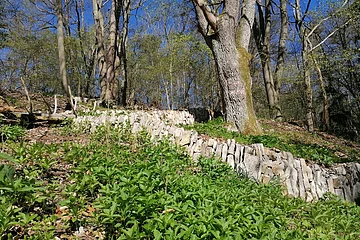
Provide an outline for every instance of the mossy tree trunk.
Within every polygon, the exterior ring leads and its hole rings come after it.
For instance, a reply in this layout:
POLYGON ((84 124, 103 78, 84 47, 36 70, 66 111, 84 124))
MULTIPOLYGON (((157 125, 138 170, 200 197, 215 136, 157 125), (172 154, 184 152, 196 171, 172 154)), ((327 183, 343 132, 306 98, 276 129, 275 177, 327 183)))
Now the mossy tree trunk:
POLYGON ((249 20, 253 20, 255 4, 254 0, 245 1, 241 4, 245 15, 247 13, 247 9, 250 10, 250 16, 241 16, 240 25, 238 22, 240 11, 239 0, 226 0, 222 2, 222 11, 217 13, 212 10, 204 0, 193 0, 194 6, 196 11, 198 23, 200 31, 208 45, 212 51, 216 64, 223 97, 224 99, 226 121, 233 123, 237 127, 238 131, 247 134, 259 134, 261 130, 254 113, 252 101, 251 86, 251 78, 248 63, 249 63, 250 55, 247 50, 251 33, 252 23, 241 23, 249 20))

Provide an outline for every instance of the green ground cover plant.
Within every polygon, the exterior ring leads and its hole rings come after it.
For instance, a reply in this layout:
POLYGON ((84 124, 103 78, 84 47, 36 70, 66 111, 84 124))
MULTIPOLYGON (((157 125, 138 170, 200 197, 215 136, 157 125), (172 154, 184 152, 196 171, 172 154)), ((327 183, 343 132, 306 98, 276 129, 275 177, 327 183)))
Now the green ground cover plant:
POLYGON ((274 131, 267 131, 262 135, 255 136, 253 135, 244 135, 237 132, 228 130, 226 127, 226 122, 221 118, 217 118, 204 123, 197 123, 190 125, 182 126, 186 129, 191 129, 195 130, 199 133, 208 135, 212 137, 226 139, 234 139, 241 144, 248 145, 258 143, 262 143, 265 147, 278 149, 284 151, 290 152, 296 156, 317 162, 317 163, 329 165, 333 163, 356 161, 356 162, 360 162, 360 157, 358 152, 350 150, 349 156, 346 158, 342 158, 336 155, 337 151, 319 144, 316 140, 315 136, 307 132, 308 138, 313 138, 312 142, 304 141, 299 140, 298 136, 283 132, 279 133, 274 131))
POLYGON ((145 130, 133 136, 128 127, 115 129, 107 126, 97 128, 86 144, 68 142, 52 144, 16 142, 7 143, 8 154, 0 154, 0 239, 54 239, 55 237, 71 239, 80 238, 79 229, 84 229, 85 238, 95 237, 101 239, 360 239, 360 208, 354 204, 344 202, 330 194, 315 203, 307 203, 299 199, 293 199, 282 195, 282 190, 276 180, 265 186, 233 172, 229 166, 214 159, 202 158, 195 164, 183 150, 167 141, 152 142, 145 130))
POLYGON ((4 125, 0 126, 0 142, 11 141, 16 141, 18 140, 25 135, 25 130, 23 127, 16 125, 13 126, 9 125, 4 125))

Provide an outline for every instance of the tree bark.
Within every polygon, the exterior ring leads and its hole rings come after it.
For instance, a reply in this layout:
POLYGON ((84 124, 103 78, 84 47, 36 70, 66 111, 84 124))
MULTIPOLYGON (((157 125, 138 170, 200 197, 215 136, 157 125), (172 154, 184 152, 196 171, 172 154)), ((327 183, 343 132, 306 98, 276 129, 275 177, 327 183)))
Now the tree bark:
POLYGON ((279 45, 278 50, 277 63, 275 71, 274 80, 275 94, 276 92, 275 99, 276 116, 275 120, 281 121, 283 120, 281 107, 280 104, 280 81, 282 77, 284 68, 286 49, 286 41, 288 37, 288 23, 287 4, 287 0, 280 0, 280 9, 281 25, 280 30, 279 45))
POLYGON ((123 76, 123 82, 122 86, 120 90, 121 96, 121 102, 120 100, 121 105, 125 106, 129 104, 131 105, 132 104, 128 102, 127 95, 128 88, 129 82, 128 76, 127 61, 127 56, 126 49, 127 51, 128 33, 128 28, 130 16, 130 11, 131 1, 129 0, 123 0, 122 8, 123 26, 121 30, 120 39, 121 42, 120 47, 120 58, 123 76))
POLYGON ((329 113, 329 105, 328 98, 326 90, 322 72, 318 63, 314 56, 312 56, 312 58, 315 68, 317 72, 321 91, 323 100, 323 104, 322 121, 324 125, 324 130, 326 131, 330 130, 329 113))
POLYGON ((100 0, 92 0, 93 8, 93 13, 95 24, 96 33, 95 33, 97 52, 97 57, 99 73, 100 80, 101 94, 101 98, 107 87, 106 78, 107 67, 107 63, 105 60, 105 47, 104 36, 104 19, 101 11, 102 5, 102 1, 100 0))
POLYGON ((310 69, 308 49, 308 43, 306 33, 303 33, 303 46, 302 51, 303 71, 303 76, 305 87, 306 107, 306 119, 307 127, 309 132, 313 132, 314 131, 313 112, 313 102, 312 104, 313 98, 311 82, 310 73, 310 69))
POLYGON ((246 134, 257 134, 261 132, 254 113, 252 102, 250 69, 248 65, 250 57, 248 51, 249 41, 252 29, 252 22, 254 18, 255 0, 244 1, 243 8, 244 13, 241 17, 240 25, 238 25, 239 9, 239 1, 235 0, 225 0, 222 13, 216 17, 204 0, 193 0, 194 6, 196 11, 198 23, 200 31, 208 45, 212 51, 216 64, 220 83, 224 99, 225 107, 225 116, 227 121, 235 124, 239 132, 246 134))
POLYGON ((118 65, 116 61, 117 55, 117 45, 118 23, 118 18, 117 14, 118 8, 118 0, 113 0, 111 4, 110 19, 109 25, 110 24, 108 40, 108 45, 106 57, 106 67, 107 65, 106 74, 106 78, 105 82, 101 84, 101 99, 104 106, 108 107, 114 104, 117 99, 118 89, 118 82, 116 74, 117 66, 118 65))
POLYGON ((64 41, 63 22, 63 18, 62 1, 60 0, 56 0, 56 4, 55 6, 56 10, 57 22, 57 35, 58 47, 59 63, 60 77, 63 89, 67 96, 69 102, 71 106, 73 113, 76 115, 75 109, 74 108, 72 99, 70 86, 68 83, 66 69, 66 63, 65 52, 64 41))
POLYGON ((309 58, 309 36, 303 22, 303 18, 301 13, 300 0, 295 0, 295 20, 297 29, 301 43, 302 47, 301 51, 302 61, 302 71, 305 91, 306 111, 306 115, 305 119, 308 131, 313 132, 314 131, 313 110, 313 103, 312 105, 313 98, 311 82, 310 73, 310 66, 308 56, 309 58))
MULTIPOLYGON (((255 22, 254 33, 256 45, 260 56, 265 87, 268 105, 270 118, 276 120, 281 120, 282 117, 281 110, 279 103, 279 83, 276 78, 274 78, 272 69, 271 68, 270 48, 271 32, 271 22, 272 0, 265 0, 263 7, 258 1, 258 13, 259 19, 255 22)), ((284 40, 284 36, 280 36, 280 41, 284 40)), ((287 24, 288 23, 283 27, 287 29, 287 24)), ((285 6, 286 8, 286 1, 285 6)))
POLYGON ((56 0, 56 6, 57 26, 57 33, 58 49, 59 63, 60 77, 63 89, 67 96, 68 97, 70 97, 69 91, 69 87, 67 79, 66 70, 66 61, 65 54, 64 39, 63 24, 62 5, 62 1, 60 0, 56 0))

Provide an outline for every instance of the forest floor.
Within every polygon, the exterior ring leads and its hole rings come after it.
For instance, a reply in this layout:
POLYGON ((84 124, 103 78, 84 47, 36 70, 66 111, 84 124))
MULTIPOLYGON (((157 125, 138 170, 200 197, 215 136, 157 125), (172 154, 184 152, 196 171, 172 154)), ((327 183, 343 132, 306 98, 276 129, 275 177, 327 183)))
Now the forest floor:
MULTIPOLYGON (((332 198, 312 204, 282 196, 281 188, 255 184, 251 181, 232 179, 226 169, 220 166, 211 166, 218 163, 203 162, 196 166, 182 153, 167 144, 159 145, 149 143, 145 136, 131 137, 126 133, 119 133, 113 140, 110 133, 99 132, 94 135, 75 133, 60 124, 49 124, 45 121, 27 130, 21 140, 9 143, 0 141, 0 152, 14 157, 18 163, 12 164, 11 159, 0 155, 0 224, 0 239, 107 239, 115 238, 126 239, 162 239, 166 236, 170 239, 188 239, 192 236, 210 239, 224 237, 232 237, 236 239, 259 239, 263 236, 278 235, 285 239, 328 239, 341 239, 351 235, 348 239, 358 239, 360 235, 359 208, 354 205, 332 198), (233 224, 222 226, 224 219, 233 219, 233 224), (263 219, 270 217, 272 221, 260 221, 259 216, 263 219), (234 184, 238 185, 238 191, 234 191, 234 184), (226 177, 229 181, 222 181, 226 177)), ((304 144, 310 144, 332 149, 345 161, 352 152, 360 152, 360 144, 318 131, 310 134, 303 128, 290 123, 280 123, 267 120, 260 120, 265 135, 275 135, 282 139, 293 139, 304 144)), ((0 103, 0 109, 9 109, 15 112, 26 112, 28 104, 26 97, 17 92, 3 98, 7 100, 0 103)), ((49 106, 53 108, 53 98, 36 95, 32 97, 34 111, 48 112, 49 106)), ((58 110, 64 111, 65 101, 60 98, 58 110)), ((89 105, 79 105, 80 110, 93 107, 89 105)))

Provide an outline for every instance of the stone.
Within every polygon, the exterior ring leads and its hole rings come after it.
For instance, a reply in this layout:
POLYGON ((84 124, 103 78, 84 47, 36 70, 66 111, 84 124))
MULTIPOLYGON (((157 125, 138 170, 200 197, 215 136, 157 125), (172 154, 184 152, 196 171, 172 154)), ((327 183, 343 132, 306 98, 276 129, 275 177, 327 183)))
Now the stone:
POLYGON ((202 139, 198 139, 194 145, 193 148, 193 152, 196 153, 201 153, 201 150, 203 141, 202 139))
POLYGON ((334 194, 345 200, 344 192, 343 189, 335 189, 334 192, 334 194))
POLYGON ((228 149, 228 145, 224 143, 222 147, 221 156, 223 162, 226 162, 227 155, 228 149))
POLYGON ((180 142, 182 139, 182 137, 184 130, 183 128, 177 128, 174 133, 175 141, 177 144, 180 144, 180 142))
POLYGON ((192 131, 185 130, 182 135, 181 139, 179 141, 179 145, 183 146, 188 145, 190 145, 191 139, 192 131))
POLYGON ((262 179, 262 183, 267 184, 270 182, 271 178, 268 176, 263 176, 262 179))
POLYGON ((335 191, 333 183, 333 178, 331 177, 327 179, 328 189, 329 192, 335 194, 335 191))
POLYGON ((208 140, 208 146, 210 147, 214 147, 215 144, 216 146, 216 140, 211 138, 208 140))
POLYGON ((334 189, 336 189, 341 188, 342 184, 340 178, 338 177, 333 177, 332 180, 333 185, 332 183, 332 185, 334 189))
POLYGON ((253 179, 259 180, 260 177, 259 172, 260 162, 259 164, 259 159, 257 156, 251 155, 245 155, 244 161, 243 161, 245 168, 244 168, 246 172, 249 176, 251 178, 255 178, 253 179))
POLYGON ((300 159, 300 160, 302 171, 304 186, 305 186, 306 198, 305 200, 310 202, 311 201, 312 201, 314 196, 312 194, 313 189, 310 183, 310 182, 312 179, 312 173, 311 169, 307 166, 305 161, 304 159, 300 159))
POLYGON ((208 157, 212 157, 214 154, 214 149, 211 147, 207 147, 206 149, 205 156, 208 157))
POLYGON ((134 122, 132 129, 132 133, 137 133, 137 132, 141 131, 142 128, 140 124, 136 122, 135 124, 134 122))
POLYGON ((352 194, 355 202, 356 200, 356 202, 360 201, 360 182, 356 182, 353 186, 353 190, 352 194))
POLYGON ((198 162, 199 157, 200 159, 201 154, 197 152, 195 152, 193 156, 193 160, 196 162, 198 162))
POLYGON ((190 146, 191 145, 197 141, 198 139, 198 133, 195 131, 193 131, 191 137, 190 142, 191 142, 190 146))
POLYGON ((202 143, 201 150, 201 155, 205 157, 209 157, 207 155, 208 142, 203 141, 205 142, 202 143))
POLYGON ((353 197, 352 192, 349 185, 347 184, 343 186, 344 198, 345 200, 353 202, 355 199, 353 197))
POLYGON ((273 163, 272 166, 272 170, 274 174, 275 175, 280 177, 281 178, 283 177, 284 173, 284 163, 282 162, 276 161, 278 162, 273 163))
POLYGON ((241 150, 241 145, 237 144, 236 145, 235 152, 234 156, 235 164, 238 165, 240 160, 241 150))
POLYGON ((320 166, 316 164, 314 164, 314 182, 316 186, 316 191, 318 198, 320 198, 328 191, 328 187, 327 180, 325 177, 326 172, 320 168, 320 166))
POLYGON ((227 158, 227 162, 232 168, 233 170, 235 167, 234 155, 228 155, 227 158))
POLYGON ((233 156, 235 153, 235 149, 236 143, 234 139, 231 139, 228 144, 229 148, 228 149, 228 154, 232 154, 233 156))
POLYGON ((215 156, 221 158, 222 148, 222 143, 221 143, 217 144, 217 146, 215 152, 215 156))
POLYGON ((298 175, 297 181, 299 192, 299 194, 300 198, 305 199, 306 196, 304 183, 303 176, 303 172, 301 168, 301 165, 300 160, 295 160, 294 162, 294 166, 297 172, 297 177, 298 175))
POLYGON ((342 166, 337 166, 339 167, 335 167, 334 169, 338 175, 346 175, 346 171, 344 167, 342 166))

